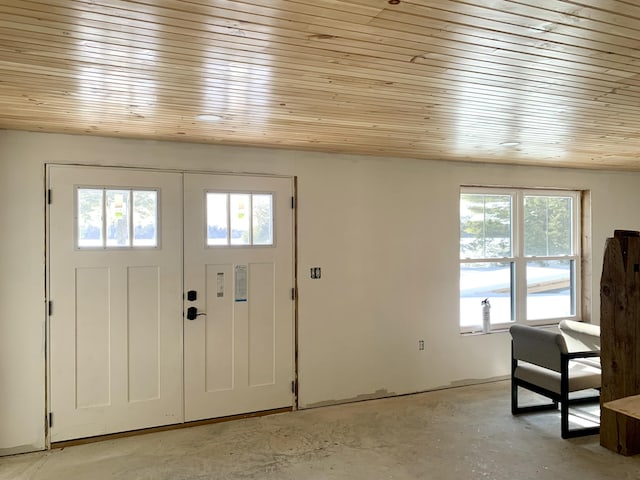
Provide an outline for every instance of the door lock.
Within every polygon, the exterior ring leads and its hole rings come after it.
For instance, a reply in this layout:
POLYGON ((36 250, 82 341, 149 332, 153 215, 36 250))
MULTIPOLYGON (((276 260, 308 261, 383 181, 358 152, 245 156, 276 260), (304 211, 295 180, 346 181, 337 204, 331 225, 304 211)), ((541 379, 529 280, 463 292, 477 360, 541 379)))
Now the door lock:
POLYGON ((206 313, 202 312, 199 313, 196 307, 188 307, 187 312, 186 318, 189 320, 193 320, 197 319, 197 317, 202 315, 206 315, 206 313))
POLYGON ((197 300, 197 291, 193 290, 189 290, 187 293, 187 300, 189 301, 193 301, 197 300))

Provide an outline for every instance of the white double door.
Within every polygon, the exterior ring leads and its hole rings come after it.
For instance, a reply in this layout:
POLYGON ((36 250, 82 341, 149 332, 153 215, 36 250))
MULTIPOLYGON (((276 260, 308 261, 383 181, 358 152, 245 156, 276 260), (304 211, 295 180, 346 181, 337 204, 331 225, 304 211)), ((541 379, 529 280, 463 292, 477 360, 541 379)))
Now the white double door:
POLYGON ((291 406, 293 402, 292 383, 294 376, 294 300, 292 180, 288 178, 176 173, 90 167, 49 166, 48 249, 49 266, 48 295, 50 303, 49 330, 49 406, 52 417, 50 432, 52 442, 291 406))

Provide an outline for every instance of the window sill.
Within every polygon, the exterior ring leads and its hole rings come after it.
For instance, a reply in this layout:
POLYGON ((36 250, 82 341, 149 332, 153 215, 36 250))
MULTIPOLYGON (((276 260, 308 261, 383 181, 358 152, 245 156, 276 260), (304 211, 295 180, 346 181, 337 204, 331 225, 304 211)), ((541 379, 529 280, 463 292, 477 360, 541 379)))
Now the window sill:
MULTIPOLYGON (((505 333, 509 333, 509 327, 499 328, 493 329, 487 332, 479 331, 461 331, 460 334, 462 336, 480 336, 485 335, 505 333)), ((557 328, 559 322, 551 324, 535 325, 531 325, 537 328, 548 329, 557 328)))

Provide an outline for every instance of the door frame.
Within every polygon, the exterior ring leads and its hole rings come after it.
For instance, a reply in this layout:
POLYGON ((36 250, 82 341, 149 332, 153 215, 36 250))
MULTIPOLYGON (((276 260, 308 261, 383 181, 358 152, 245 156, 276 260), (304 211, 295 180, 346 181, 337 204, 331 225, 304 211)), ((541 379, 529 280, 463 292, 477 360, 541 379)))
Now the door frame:
POLYGON ((44 167, 44 186, 43 198, 45 214, 44 230, 45 302, 44 362, 45 368, 45 416, 44 420, 45 438, 45 449, 64 446, 81 443, 87 443, 109 438, 115 438, 171 429, 185 428, 204 424, 255 416, 260 416, 271 413, 281 413, 289 409, 278 409, 271 411, 241 414, 228 417, 181 423, 173 425, 146 428, 130 432, 115 433, 82 439, 51 443, 51 434, 52 415, 51 406, 51 350, 50 346, 51 318, 52 313, 50 291, 51 254, 50 247, 50 205, 54 196, 49 188, 50 176, 50 169, 54 167, 101 168, 153 173, 161 172, 165 173, 214 175, 277 178, 286 178, 292 181, 293 210, 292 214, 293 246, 293 286, 294 290, 293 307, 293 369, 292 376, 293 386, 291 410, 297 410, 299 406, 299 367, 298 356, 299 338, 298 265, 298 179, 296 175, 284 175, 265 173, 236 172, 209 170, 196 170, 96 164, 85 164, 45 162, 44 167))

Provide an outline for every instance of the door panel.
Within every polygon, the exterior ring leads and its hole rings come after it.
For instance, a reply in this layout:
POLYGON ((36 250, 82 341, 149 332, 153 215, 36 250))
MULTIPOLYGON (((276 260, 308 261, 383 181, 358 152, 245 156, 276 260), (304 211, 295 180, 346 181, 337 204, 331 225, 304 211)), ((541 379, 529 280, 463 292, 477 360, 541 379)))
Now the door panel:
POLYGON ((205 323, 206 337, 205 353, 207 352, 205 387, 206 392, 214 392, 234 389, 234 328, 233 305, 231 295, 224 292, 232 292, 233 265, 217 265, 206 265, 206 294, 208 315, 218 321, 205 323))
POLYGON ((110 343, 109 339, 110 323, 109 310, 110 268, 75 268, 75 284, 76 289, 75 302, 76 317, 75 322, 76 339, 75 400, 77 408, 85 408, 105 406, 110 405, 110 343))
POLYGON ((251 263, 248 268, 249 288, 251 295, 248 318, 248 383, 251 388, 263 385, 271 385, 275 383, 276 358, 275 353, 276 331, 276 319, 274 315, 275 285, 274 279, 275 275, 275 263, 251 263))
MULTIPOLYGON (((49 297, 53 306, 50 322, 50 407, 53 414, 52 442, 181 422, 183 418, 182 379, 182 244, 181 225, 182 207, 181 174, 157 173, 117 169, 49 166, 49 182, 53 200, 49 209, 50 268, 49 297), (158 189, 161 208, 158 219, 162 229, 159 248, 76 248, 76 190, 78 186, 100 189, 158 189)), ((116 217, 126 219, 126 213, 115 211, 116 217)))
POLYGON ((160 383, 160 340, 159 335, 160 327, 159 294, 160 270, 158 266, 148 267, 128 267, 128 283, 129 287, 128 302, 128 309, 129 317, 127 334, 128 342, 128 390, 130 403, 156 399, 160 397, 159 387, 160 383))
POLYGON ((292 406, 291 382, 294 376, 293 343, 294 320, 291 293, 293 286, 293 215, 291 205, 292 179, 280 178, 185 174, 185 235, 185 288, 196 290, 200 296, 193 302, 186 302, 186 307, 195 306, 202 315, 191 321, 185 319, 185 421, 194 420, 292 406), (207 245, 207 217, 207 193, 216 194, 216 204, 227 205, 229 228, 225 230, 224 221, 216 220, 216 231, 226 232, 228 245, 221 245, 225 240, 216 239, 217 244, 207 245), (247 211, 241 203, 248 200, 252 193, 257 198, 256 205, 265 206, 265 194, 272 194, 273 231, 269 231, 270 222, 247 211), (222 193, 236 193, 228 202, 219 202, 222 193), (255 245, 248 244, 247 232, 253 228, 255 245))

